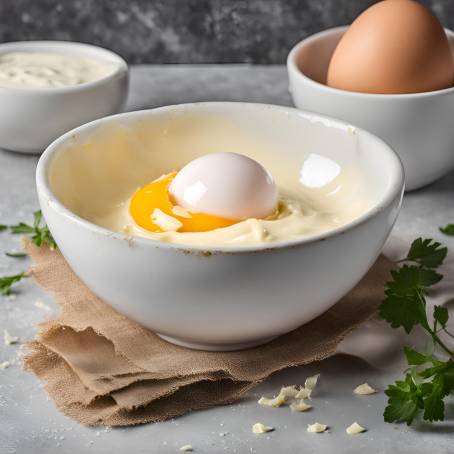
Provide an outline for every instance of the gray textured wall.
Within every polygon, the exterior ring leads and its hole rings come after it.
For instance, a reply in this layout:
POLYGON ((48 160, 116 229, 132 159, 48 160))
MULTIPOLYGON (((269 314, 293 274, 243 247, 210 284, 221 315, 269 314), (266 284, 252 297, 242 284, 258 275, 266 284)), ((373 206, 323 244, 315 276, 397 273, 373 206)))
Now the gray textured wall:
MULTIPOLYGON (((371 0, 59 0, 0 0, 0 41, 40 39, 56 39, 89 42, 109 48, 121 54, 131 63, 205 63, 222 62, 283 63, 291 45, 307 35, 325 28, 350 22, 360 12, 375 1, 371 0)), ((454 28, 454 0, 428 0, 422 2, 432 8, 446 26, 454 28)))

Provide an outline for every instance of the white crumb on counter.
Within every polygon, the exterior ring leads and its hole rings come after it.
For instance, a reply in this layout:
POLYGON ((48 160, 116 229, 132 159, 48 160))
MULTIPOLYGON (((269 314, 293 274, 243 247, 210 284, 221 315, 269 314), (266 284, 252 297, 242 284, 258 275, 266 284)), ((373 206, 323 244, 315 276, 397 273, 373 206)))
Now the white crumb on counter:
POLYGON ((188 444, 181 446, 179 450, 185 452, 192 452, 193 450, 193 449, 192 445, 188 444))
POLYGON ((356 422, 353 422, 350 426, 346 428, 346 430, 347 434, 351 435, 354 434, 358 434, 366 431, 366 429, 356 422))
POLYGON ((327 425, 316 422, 312 424, 308 424, 307 429, 308 432, 313 433, 322 433, 326 431, 327 427, 327 425))
POLYGON ((43 310, 50 311, 51 311, 51 308, 43 302, 39 300, 34 303, 35 307, 36 307, 43 310))
POLYGON ((367 383, 363 383, 363 384, 358 385, 354 390, 353 392, 358 395, 368 395, 376 393, 378 392, 367 383))
POLYGON ((299 391, 295 385, 290 385, 292 386, 286 386, 282 387, 279 393, 279 396, 281 396, 285 398, 286 400, 295 398, 299 391))
POLYGON ((11 335, 5 328, 4 330, 4 337, 3 335, 5 345, 10 345, 15 344, 19 342, 19 337, 11 335))
POLYGON ((252 427, 252 432, 255 434, 261 434, 269 432, 274 431, 274 428, 269 426, 267 426, 261 423, 255 423, 252 427))
POLYGON ((290 405, 293 411, 304 411, 312 407, 304 403, 303 399, 311 399, 312 392, 317 384, 320 374, 317 374, 313 376, 307 377, 303 388, 298 389, 296 385, 291 385, 282 387, 278 395, 271 399, 263 396, 259 399, 258 403, 263 406, 274 407, 279 407, 285 404, 291 399, 295 399, 300 401, 290 405))
POLYGON ((308 389, 313 390, 316 386, 317 385, 320 374, 316 374, 316 375, 306 378, 305 383, 305 388, 308 389))
POLYGON ((311 399, 312 390, 307 389, 305 388, 301 388, 295 397, 295 399, 311 399))
POLYGON ((258 401, 259 404, 263 406, 274 407, 279 407, 285 404, 286 400, 284 396, 280 395, 279 395, 274 398, 270 399, 262 396, 258 401))
POLYGON ((311 397, 312 393, 316 386, 317 385, 320 374, 316 374, 316 375, 306 378, 304 387, 300 389, 296 396, 294 397, 297 399, 311 399, 311 397))
POLYGON ((305 403, 303 399, 301 399, 295 402, 290 405, 290 409, 295 412, 303 412, 308 410, 312 408, 312 405, 309 405, 305 403))
POLYGON ((8 368, 11 364, 11 362, 9 361, 4 361, 0 363, 0 370, 4 370, 8 368))

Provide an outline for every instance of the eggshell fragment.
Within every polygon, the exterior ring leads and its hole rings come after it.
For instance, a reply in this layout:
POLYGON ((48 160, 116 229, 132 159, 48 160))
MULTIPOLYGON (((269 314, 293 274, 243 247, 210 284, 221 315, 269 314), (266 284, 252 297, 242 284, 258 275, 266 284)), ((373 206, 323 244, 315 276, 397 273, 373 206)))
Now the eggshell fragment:
POLYGON ((376 393, 378 392, 367 383, 363 383, 363 384, 358 385, 354 390, 353 392, 358 395, 368 395, 376 393))
POLYGON ((274 428, 269 426, 267 426, 261 423, 255 423, 252 427, 252 432, 255 434, 261 434, 269 432, 274 431, 274 428))
POLYGON ((366 429, 356 422, 355 422, 350 425, 350 426, 346 428, 346 433, 350 435, 353 435, 361 433, 366 431, 366 429))
POLYGON ((295 412, 304 412, 312 408, 312 405, 309 405, 305 403, 303 399, 301 399, 295 402, 290 405, 290 409, 295 412))
POLYGON ((327 425, 316 422, 313 424, 308 424, 307 431, 311 433, 322 433, 326 431, 327 427, 327 425))

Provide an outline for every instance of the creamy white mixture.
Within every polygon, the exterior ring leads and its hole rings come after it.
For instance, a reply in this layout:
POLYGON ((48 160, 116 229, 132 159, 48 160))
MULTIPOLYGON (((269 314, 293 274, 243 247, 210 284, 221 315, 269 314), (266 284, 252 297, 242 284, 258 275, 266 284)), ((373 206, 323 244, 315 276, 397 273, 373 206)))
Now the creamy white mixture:
POLYGON ((59 87, 72 86, 94 81, 102 78, 112 73, 117 67, 115 64, 97 60, 92 58, 56 53, 32 52, 13 52, 0 55, 0 87, 29 88, 54 88, 59 87))
POLYGON ((221 245, 253 245, 300 238, 303 236, 316 234, 331 230, 348 222, 358 216, 361 211, 361 205, 353 203, 341 210, 331 211, 315 207, 307 200, 286 194, 281 189, 278 214, 274 219, 248 219, 227 227, 205 232, 185 232, 181 233, 173 231, 158 233, 151 232, 137 225, 129 213, 129 199, 115 206, 109 214, 94 218, 93 222, 106 228, 133 236, 138 236, 171 243, 214 246, 221 245))
MULTIPOLYGON (((59 154, 53 162, 50 174, 51 187, 62 203, 83 218, 110 230, 171 243, 202 246, 245 246, 284 241, 326 232, 351 222, 367 211, 372 203, 362 173, 353 161, 347 165, 339 165, 336 159, 317 154, 317 150, 302 153, 288 152, 283 144, 270 145, 226 120, 204 115, 184 115, 139 122, 131 127, 117 124, 101 128, 84 140, 69 142, 66 150, 59 154), (206 232, 172 232, 154 233, 136 225, 129 212, 130 199, 136 190, 160 176, 181 168, 191 160, 203 154, 221 150, 242 153, 261 163, 274 177, 279 193, 279 212, 275 219, 248 219, 230 226, 206 232)), ((347 140, 355 140, 354 135, 347 140)))

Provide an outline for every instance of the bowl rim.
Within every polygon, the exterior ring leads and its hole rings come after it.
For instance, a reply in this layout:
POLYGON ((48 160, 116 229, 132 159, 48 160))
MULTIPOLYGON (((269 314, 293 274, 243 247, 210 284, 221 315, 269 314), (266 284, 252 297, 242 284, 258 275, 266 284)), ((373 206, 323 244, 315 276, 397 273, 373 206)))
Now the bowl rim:
POLYGON ((384 141, 373 134, 342 121, 326 116, 290 107, 259 103, 235 102, 220 102, 216 101, 179 104, 155 108, 122 113, 105 117, 80 126, 64 134, 49 145, 39 159, 36 170, 36 183, 38 194, 48 206, 60 215, 94 233, 135 244, 140 244, 165 249, 182 250, 186 252, 231 253, 247 253, 263 251, 271 251, 323 241, 331 237, 338 236, 358 226, 367 222, 389 206, 398 197, 402 197, 405 184, 405 178, 403 165, 397 153, 384 141), (51 190, 48 178, 48 170, 54 156, 63 149, 62 145, 78 134, 86 132, 103 124, 118 120, 146 117, 163 113, 177 109, 188 110, 206 107, 228 107, 258 109, 270 109, 281 112, 286 115, 293 114, 310 121, 323 123, 328 127, 332 127, 349 132, 351 128, 368 139, 377 142, 395 169, 393 173, 394 180, 387 191, 383 194, 376 204, 351 221, 336 228, 322 233, 304 236, 300 238, 268 243, 241 246, 229 245, 209 246, 180 243, 170 243, 144 237, 128 235, 102 227, 81 217, 73 212, 62 203, 51 190))
MULTIPOLYGON (((454 85, 448 88, 426 92, 412 93, 398 93, 392 94, 366 93, 344 90, 328 86, 309 77, 301 71, 297 64, 297 57, 302 48, 314 41, 322 39, 325 37, 348 29, 349 25, 344 25, 326 29, 311 35, 296 43, 291 49, 287 57, 287 68, 288 72, 296 76, 299 80, 320 90, 323 90, 334 95, 339 95, 359 99, 370 99, 375 102, 379 101, 383 102, 397 100, 406 100, 424 98, 438 96, 443 96, 449 94, 454 93, 454 85)), ((447 35, 454 40, 454 31, 444 28, 447 35)))
MULTIPOLYGON (((117 67, 110 73, 98 79, 88 82, 60 87, 8 87, 0 86, 0 95, 5 92, 24 95, 33 94, 50 95, 81 91, 102 85, 129 72, 129 68, 125 59, 118 54, 109 49, 91 44, 73 41, 51 40, 26 40, 22 41, 15 41, 0 43, 0 56, 8 52, 8 48, 14 48, 14 51, 20 52, 22 47, 24 51, 33 49, 38 52, 40 48, 47 47, 55 47, 55 52, 64 54, 64 48, 80 49, 82 57, 84 54, 84 49, 92 52, 91 58, 96 60, 98 55, 101 62, 109 59, 117 63, 117 67)), ((48 52, 53 52, 49 49, 48 52)))

